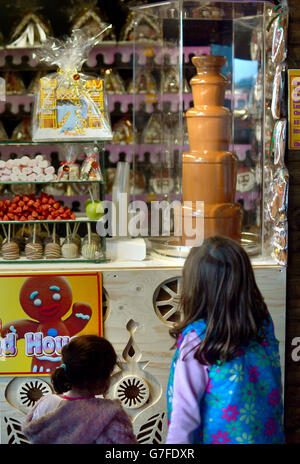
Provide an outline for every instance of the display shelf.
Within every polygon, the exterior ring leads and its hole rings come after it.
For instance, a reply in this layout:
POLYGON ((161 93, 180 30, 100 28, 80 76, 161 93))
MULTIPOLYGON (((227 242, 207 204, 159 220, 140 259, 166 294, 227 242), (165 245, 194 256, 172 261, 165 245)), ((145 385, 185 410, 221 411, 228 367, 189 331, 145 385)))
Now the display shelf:
POLYGON ((72 259, 70 258, 63 258, 63 257, 56 259, 50 259, 46 258, 40 259, 27 259, 26 256, 21 256, 17 259, 13 260, 6 260, 1 257, 0 258, 0 266, 6 264, 4 265, 9 264, 10 265, 17 264, 18 266, 21 264, 25 264, 25 265, 30 263, 41 264, 46 263, 48 264, 53 263, 51 264, 57 263, 61 264, 62 262, 67 263, 78 263, 79 265, 83 263, 87 264, 92 262, 97 264, 101 263, 105 263, 107 260, 105 257, 101 258, 94 258, 90 260, 83 258, 80 257, 72 259))
POLYGON ((97 222, 102 219, 96 220, 90 219, 87 217, 78 217, 77 215, 76 219, 71 219, 49 220, 27 220, 27 219, 23 221, 7 220, 7 221, 0 220, 0 225, 11 224, 17 225, 32 224, 55 224, 53 223, 59 224, 63 223, 64 224, 71 223, 69 224, 84 223, 97 223, 97 222))
MULTIPOLYGON (((44 271, 57 273, 57 262, 60 264, 60 270, 65 270, 72 273, 80 271, 89 270, 87 271, 99 270, 99 263, 93 262, 74 260, 69 262, 63 259, 55 261, 41 260, 36 262, 36 266, 32 269, 32 261, 27 261, 23 260, 11 262, 5 261, 0 258, 0 274, 15 273, 14 265, 17 265, 18 272, 37 272, 44 271), (10 264, 8 268, 5 265, 10 264)), ((151 269, 155 268, 164 269, 168 269, 173 268, 177 269, 181 272, 185 259, 172 258, 158 255, 155 251, 150 251, 144 260, 140 261, 116 260, 110 260, 106 259, 105 262, 101 262, 101 266, 100 270, 119 270, 123 271, 129 269, 151 269)), ((271 257, 258 256, 260 257, 250 257, 251 263, 255 269, 268 268, 284 270, 284 267, 280 265, 271 257)), ((108 241, 112 239, 107 239, 108 241)))
POLYGON ((43 181, 18 181, 20 182, 12 181, 4 181, 0 180, 0 185, 4 184, 11 185, 20 185, 24 184, 26 185, 31 184, 29 185, 42 184, 81 184, 85 183, 92 184, 105 184, 105 181, 93 180, 82 180, 78 179, 80 180, 63 180, 43 181))
MULTIPOLYGON (((166 56, 169 58, 170 64, 178 64, 178 48, 166 45, 157 41, 154 42, 148 41, 145 42, 139 42, 135 44, 134 52, 133 51, 133 42, 102 42, 101 45, 95 46, 90 53, 87 61, 82 69, 97 68, 102 65, 106 66, 115 64, 121 67, 125 65, 128 67, 132 67, 134 53, 140 65, 145 65, 149 57, 154 59, 155 64, 162 64, 166 56)), ((39 60, 34 56, 37 48, 12 48, 4 47, 0 49, 0 68, 8 68, 16 70, 44 70, 46 66, 41 66, 39 60)), ((187 47, 183 48, 184 60, 187 64, 190 60, 191 56, 210 53, 210 47, 206 46, 187 47)), ((56 69, 53 67, 46 67, 51 71, 56 69)))
POLYGON ((56 139, 44 141, 22 140, 18 140, 6 139, 0 140, 0 146, 3 145, 7 146, 30 145, 34 146, 41 145, 49 145, 56 144, 54 145, 70 143, 75 144, 82 144, 93 143, 99 145, 107 141, 105 140, 97 140, 93 139, 87 140, 69 140, 65 138, 64 139, 56 140, 56 139))
MULTIPOLYGON (((118 105, 120 112, 125 113, 132 111, 132 105, 135 104, 138 108, 142 103, 144 106, 144 110, 149 113, 153 113, 153 105, 156 105, 157 109, 161 109, 161 105, 166 102, 171 104, 170 109, 172 112, 178 111, 178 93, 168 93, 160 94, 159 90, 154 94, 137 94, 127 93, 123 94, 119 93, 117 94, 107 93, 108 108, 110 112, 115 111, 118 105)), ((3 114, 6 110, 15 115, 19 113, 21 108, 25 115, 30 113, 32 104, 34 100, 34 95, 24 94, 11 94, 6 96, 5 101, 0 101, 0 114, 3 114)), ((244 93, 236 93, 234 97, 234 107, 243 106, 248 105, 248 94, 244 93)), ((185 93, 183 97, 184 106, 187 110, 193 103, 193 98, 191 93, 185 93)), ((232 98, 231 92, 227 90, 225 98, 231 102, 232 98)))

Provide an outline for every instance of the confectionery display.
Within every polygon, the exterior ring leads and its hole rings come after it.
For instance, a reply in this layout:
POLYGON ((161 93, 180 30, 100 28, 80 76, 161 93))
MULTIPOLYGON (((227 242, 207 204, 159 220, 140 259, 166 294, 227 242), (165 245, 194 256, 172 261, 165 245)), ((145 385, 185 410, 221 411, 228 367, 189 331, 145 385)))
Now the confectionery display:
MULTIPOLYGON (((242 232, 250 230, 255 233, 261 229, 260 214, 265 215, 264 240, 271 244, 276 225, 276 244, 286 228, 288 173, 284 164, 286 122, 281 112, 284 105, 284 79, 286 68, 287 16, 283 7, 265 6, 265 32, 259 26, 248 31, 250 59, 258 66, 251 89, 244 92, 235 80, 235 96, 230 96, 233 72, 230 52, 218 42, 219 29, 212 28, 209 45, 183 46, 183 59, 178 61, 178 44, 172 34, 164 41, 165 29, 178 21, 176 9, 169 8, 166 25, 147 12, 129 13, 123 27, 108 25, 104 5, 99 8, 96 0, 81 2, 73 2, 66 14, 69 20, 63 33, 70 32, 70 36, 54 36, 50 26, 40 13, 43 8, 26 8, 18 24, 13 25, 11 38, 6 40, 7 48, 34 48, 28 76, 20 61, 8 60, 2 71, 10 101, 22 102, 22 96, 35 96, 31 118, 26 107, 20 103, 20 113, 9 125, 4 117, 0 123, 0 140, 13 142, 57 144, 44 152, 42 146, 24 151, 19 148, 0 158, 0 183, 2 220, 6 222, 54 221, 82 219, 96 221, 103 216, 103 192, 111 195, 117 162, 124 160, 130 163, 130 193, 146 198, 148 194, 159 200, 160 195, 180 198, 183 190, 183 200, 204 199, 206 204, 205 219, 205 235, 210 234, 225 221, 233 236, 240 241, 242 232), (198 55, 202 64, 209 55, 227 57, 221 68, 197 67, 197 75, 190 79, 194 71, 192 63, 198 55), (57 210, 49 203, 42 216, 37 204, 42 195, 55 202, 57 210), (229 117, 234 125, 234 144, 243 148, 229 147, 229 117), (19 209, 24 197, 36 203, 36 209, 19 209), (209 76, 218 82, 218 98, 210 93, 209 76), (134 42, 138 60, 133 60, 129 42, 134 42), (201 100, 200 86, 205 87, 207 103, 201 100), (94 140, 109 141, 99 150, 94 140), (207 189, 207 179, 214 179, 214 188, 207 189), (198 76, 208 75, 208 81, 200 84, 198 76), (262 131, 261 115, 264 103, 265 120, 262 131), (184 119, 178 114, 178 107, 187 113, 184 119), (262 55, 261 42, 265 43, 266 57, 262 55), (103 164, 102 152, 109 152, 103 164), (260 162, 264 150, 265 166, 260 162), (32 59, 37 60, 37 67, 32 66, 32 59), (228 80, 222 82, 220 71, 228 80), (135 65, 134 74, 127 71, 135 65), (137 150, 129 148, 137 143, 137 150), (196 141, 195 132, 202 143, 196 141), (183 100, 178 104, 180 93, 183 100), (265 203, 262 208, 261 197, 265 203)), ((43 259, 63 259, 67 256, 96 256, 93 241, 82 242, 83 228, 77 241, 72 232, 47 235, 47 241, 28 241, 33 234, 26 236, 13 234, 10 242, 18 244, 20 252, 34 257, 35 244, 43 244, 43 259), (61 248, 65 241, 64 256, 61 248)), ((187 7, 184 14, 196 23, 205 25, 205 20, 223 24, 227 11, 215 2, 202 2, 187 7)), ((136 0, 130 6, 144 4, 136 0)), ((10 112, 9 103, 3 111, 10 112)))
POLYGON ((45 159, 43 155, 37 155, 34 159, 27 156, 23 156, 20 158, 10 159, 6 161, 0 159, 0 182, 50 182, 56 180, 57 176, 56 176, 54 167, 50 165, 49 161, 45 159))
POLYGON ((77 218, 70 208, 64 206, 51 195, 41 192, 40 196, 28 195, 16 195, 11 199, 7 198, 0 201, 0 220, 3 221, 49 221, 74 220, 77 218))
POLYGON ((80 224, 76 222, 72 229, 69 223, 66 224, 65 233, 65 237, 61 237, 56 233, 57 223, 53 224, 52 232, 50 229, 51 224, 42 224, 47 231, 43 232, 40 224, 34 223, 27 226, 21 225, 15 234, 14 231, 15 225, 9 224, 6 227, 2 224, 3 233, 5 238, 0 237, 1 255, 2 259, 6 261, 39 261, 72 260, 77 259, 87 261, 93 261, 105 258, 104 257, 101 240, 97 233, 92 232, 91 223, 86 224, 87 234, 82 239, 77 232, 80 224))

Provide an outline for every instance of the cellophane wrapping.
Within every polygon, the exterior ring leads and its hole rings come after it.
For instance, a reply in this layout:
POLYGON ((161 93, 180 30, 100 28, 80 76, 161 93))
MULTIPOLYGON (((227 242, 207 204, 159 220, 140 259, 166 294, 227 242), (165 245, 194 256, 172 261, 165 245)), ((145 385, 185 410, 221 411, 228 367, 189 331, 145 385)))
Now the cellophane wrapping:
POLYGON ((38 59, 51 66, 57 66, 57 71, 40 78, 38 91, 35 98, 32 126, 32 141, 51 141, 108 140, 112 139, 112 133, 109 115, 104 89, 103 79, 80 72, 82 67, 92 47, 96 45, 102 32, 91 38, 82 30, 74 30, 71 36, 64 41, 54 38, 49 39, 36 53, 38 59))

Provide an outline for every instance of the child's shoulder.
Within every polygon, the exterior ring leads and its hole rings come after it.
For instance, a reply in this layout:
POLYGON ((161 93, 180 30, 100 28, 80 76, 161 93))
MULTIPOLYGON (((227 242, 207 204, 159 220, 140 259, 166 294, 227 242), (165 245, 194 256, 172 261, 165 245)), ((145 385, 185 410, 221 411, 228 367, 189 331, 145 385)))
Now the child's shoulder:
POLYGON ((34 420, 51 411, 57 407, 61 401, 62 399, 59 395, 50 393, 48 394, 43 396, 37 401, 32 410, 30 414, 30 420, 34 420))
POLYGON ((203 318, 198 320, 191 323, 186 326, 182 333, 183 337, 189 333, 192 332, 196 332, 199 337, 202 337, 204 334, 206 330, 206 323, 203 318))

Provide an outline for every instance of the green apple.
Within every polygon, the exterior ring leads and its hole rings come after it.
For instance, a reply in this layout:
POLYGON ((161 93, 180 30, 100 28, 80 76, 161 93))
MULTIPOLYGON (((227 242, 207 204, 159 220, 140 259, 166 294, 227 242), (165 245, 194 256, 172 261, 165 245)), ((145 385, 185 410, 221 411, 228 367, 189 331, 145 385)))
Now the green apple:
POLYGON ((100 219, 103 215, 104 213, 104 209, 101 201, 99 200, 93 201, 90 199, 88 200, 87 200, 85 204, 86 214, 88 218, 92 220, 96 220, 100 219))

